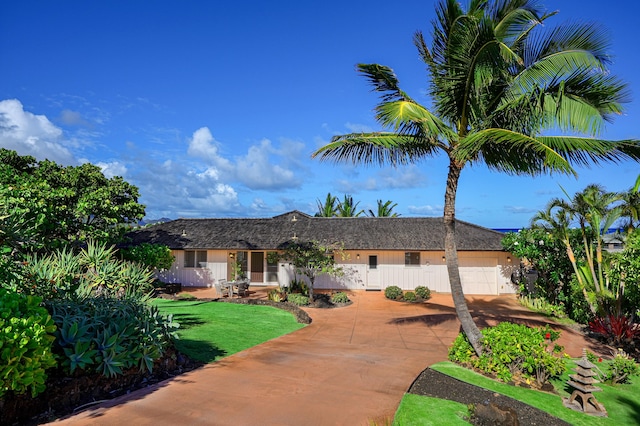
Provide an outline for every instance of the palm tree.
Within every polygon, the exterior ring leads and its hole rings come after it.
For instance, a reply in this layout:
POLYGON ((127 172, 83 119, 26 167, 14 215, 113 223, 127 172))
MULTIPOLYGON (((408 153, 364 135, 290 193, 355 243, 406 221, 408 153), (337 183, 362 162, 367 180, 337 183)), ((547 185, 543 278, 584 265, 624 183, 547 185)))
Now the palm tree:
POLYGON ((329 192, 324 203, 319 200, 317 202, 318 211, 315 215, 315 217, 333 217, 337 215, 337 197, 331 195, 331 193, 329 192))
POLYGON ((636 180, 634 186, 627 191, 622 193, 621 196, 622 203, 620 205, 621 213, 621 217, 624 218, 623 226, 627 229, 627 235, 629 234, 637 227, 640 220, 640 176, 639 174, 636 180))
POLYGON ((569 228, 574 217, 574 213, 564 200, 553 199, 547 205, 545 209, 536 213, 531 220, 531 227, 544 229, 556 239, 562 241, 565 246, 567 254, 574 271, 578 284, 582 291, 584 297, 593 315, 597 312, 596 307, 592 304, 589 296, 584 273, 582 273, 577 261, 574 250, 571 243, 569 228))
POLYGON ((345 194, 343 201, 337 204, 337 212, 336 216, 341 217, 358 217, 364 213, 364 210, 357 210, 358 202, 354 204, 352 196, 345 194))
POLYGON ((373 217, 397 217, 401 215, 393 212, 393 210, 397 205, 397 203, 393 203, 393 205, 391 200, 389 200, 384 203, 380 200, 377 200, 377 215, 373 210, 369 209, 368 216, 373 217))
POLYGON ((597 137, 606 122, 622 111, 621 105, 626 99, 626 85, 608 73, 607 41, 599 27, 592 24, 571 23, 547 30, 541 24, 556 13, 545 14, 535 0, 471 0, 466 10, 455 0, 441 0, 436 7, 437 17, 433 24, 432 47, 428 48, 421 31, 415 34, 414 43, 427 68, 432 109, 423 106, 400 89, 398 79, 391 68, 376 64, 361 64, 356 66, 382 98, 375 109, 377 120, 384 130, 380 132, 347 134, 334 137, 330 143, 313 153, 313 157, 340 162, 387 165, 408 164, 444 153, 449 163, 444 202, 445 254, 453 301, 464 331, 477 353, 482 353, 481 334, 468 309, 460 280, 455 233, 455 201, 460 174, 465 166, 484 163, 489 169, 510 174, 576 173, 573 167, 603 161, 640 160, 640 146, 637 140, 607 141, 597 137), (577 136, 542 136, 542 131, 559 129, 577 136))

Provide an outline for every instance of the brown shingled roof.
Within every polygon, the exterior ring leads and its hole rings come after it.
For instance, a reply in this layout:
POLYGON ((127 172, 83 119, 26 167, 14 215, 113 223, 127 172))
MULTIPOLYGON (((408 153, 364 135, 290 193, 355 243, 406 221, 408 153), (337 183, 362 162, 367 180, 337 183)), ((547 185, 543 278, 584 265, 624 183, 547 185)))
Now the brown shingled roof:
MULTIPOLYGON (((442 218, 432 217, 382 217, 332 218, 312 217, 297 210, 270 218, 222 218, 200 219, 179 219, 155 225, 129 233, 132 244, 149 243, 162 244, 174 249, 266 250, 280 248, 295 237, 301 241, 319 241, 325 243, 343 242, 345 250, 398 250, 437 251, 444 250, 444 228, 442 218)), ((501 239, 504 235, 499 232, 461 221, 456 221, 457 241, 458 251, 502 251, 501 239)))

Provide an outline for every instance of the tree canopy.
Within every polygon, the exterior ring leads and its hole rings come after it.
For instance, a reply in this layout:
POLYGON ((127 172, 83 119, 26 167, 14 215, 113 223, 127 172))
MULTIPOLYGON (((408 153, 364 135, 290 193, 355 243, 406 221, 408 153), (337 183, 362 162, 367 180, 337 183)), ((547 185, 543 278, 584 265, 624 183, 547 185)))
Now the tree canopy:
POLYGON ((62 166, 50 160, 37 161, 32 156, 20 156, 16 152, 2 148, 0 152, 0 196, 3 200, 3 215, 13 220, 19 220, 29 231, 23 245, 27 251, 47 250, 89 240, 109 242, 115 242, 121 235, 123 230, 120 225, 136 223, 145 216, 145 206, 138 202, 138 188, 128 183, 121 177, 106 178, 98 166, 87 163, 77 166, 62 166))

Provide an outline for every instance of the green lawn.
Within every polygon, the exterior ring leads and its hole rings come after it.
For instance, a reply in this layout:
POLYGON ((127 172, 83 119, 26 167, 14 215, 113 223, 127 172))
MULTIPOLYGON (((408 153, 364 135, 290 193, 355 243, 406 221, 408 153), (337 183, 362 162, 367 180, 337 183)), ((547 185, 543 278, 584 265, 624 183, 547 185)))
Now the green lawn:
MULTIPOLYGON (((576 426, 585 425, 631 425, 640 424, 640 402, 637 398, 640 393, 640 378, 633 377, 633 384, 612 386, 601 383, 597 385, 604 390, 595 394, 598 401, 604 405, 608 413, 608 418, 594 417, 568 409, 562 405, 562 397, 566 397, 570 394, 564 389, 566 381, 575 365, 570 363, 568 372, 561 378, 553 382, 560 395, 555 395, 501 383, 449 362, 443 362, 430 366, 435 370, 473 384, 511 397, 543 410, 576 426)), ((466 406, 449 401, 406 394, 399 407, 393 423, 399 425, 410 424, 459 424, 466 411, 466 406), (435 413, 442 413, 448 417, 440 418, 439 423, 434 420, 435 413), (409 417, 414 423, 406 422, 409 417)))
POLYGON ((174 320, 181 324, 177 334, 181 339, 176 341, 176 347, 191 358, 204 362, 211 362, 304 327, 304 325, 297 323, 294 317, 291 313, 273 307, 202 301, 180 301, 157 299, 153 301, 162 314, 173 314, 174 320))

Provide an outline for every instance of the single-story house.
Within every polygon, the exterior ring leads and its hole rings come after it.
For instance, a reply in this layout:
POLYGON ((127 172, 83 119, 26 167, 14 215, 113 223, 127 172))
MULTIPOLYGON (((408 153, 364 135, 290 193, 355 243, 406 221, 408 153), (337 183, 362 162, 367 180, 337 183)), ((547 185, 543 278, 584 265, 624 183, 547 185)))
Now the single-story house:
MULTIPOLYGON (((430 217, 373 217, 339 218, 312 217, 297 210, 270 218, 235 218, 179 219, 136 230, 130 233, 132 244, 149 243, 167 245, 176 259, 170 270, 159 272, 158 278, 165 282, 180 283, 184 286, 212 286, 215 280, 232 278, 234 267, 239 264, 253 286, 268 285, 286 286, 295 277, 292 265, 282 261, 275 261, 269 252, 277 251, 290 241, 318 241, 324 244, 341 243, 346 256, 335 259, 345 272, 343 276, 322 275, 317 278, 315 288, 381 290, 394 284, 407 291, 423 285, 436 292, 450 292, 444 254, 444 227, 442 218, 430 217)), ((458 255, 462 284, 466 294, 490 294, 513 293, 518 289, 510 282, 510 275, 520 262, 503 249, 501 243, 502 233, 461 221, 456 221, 458 255)))

